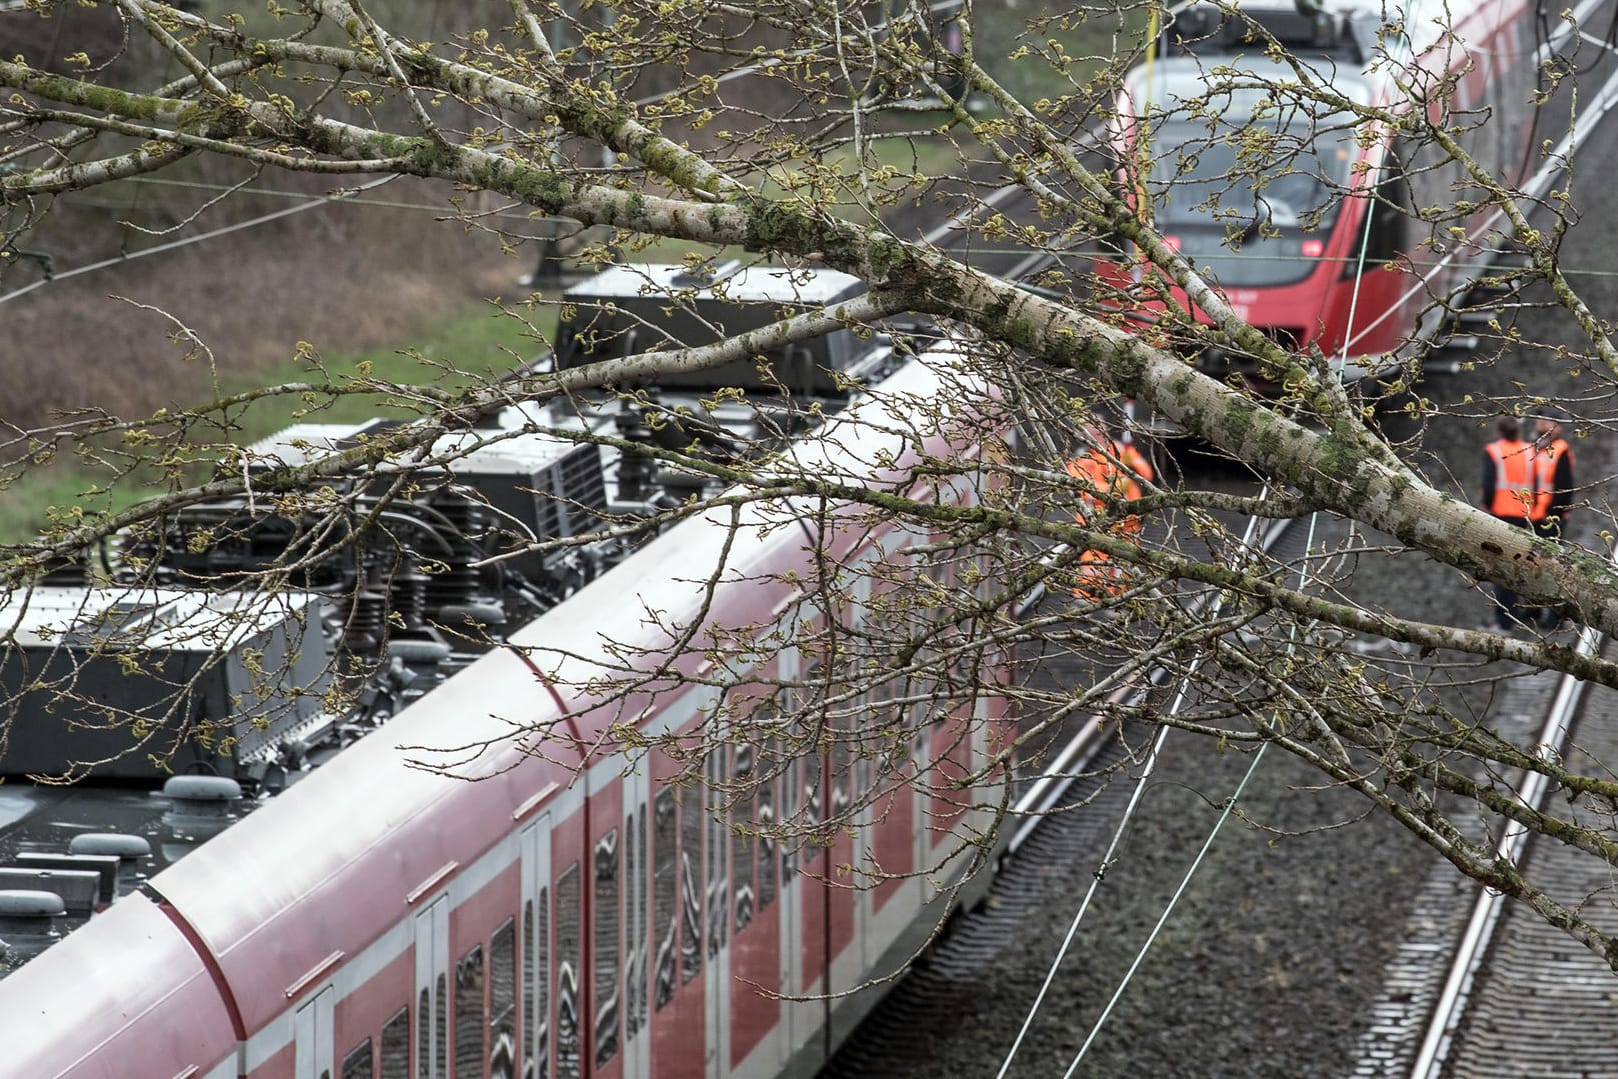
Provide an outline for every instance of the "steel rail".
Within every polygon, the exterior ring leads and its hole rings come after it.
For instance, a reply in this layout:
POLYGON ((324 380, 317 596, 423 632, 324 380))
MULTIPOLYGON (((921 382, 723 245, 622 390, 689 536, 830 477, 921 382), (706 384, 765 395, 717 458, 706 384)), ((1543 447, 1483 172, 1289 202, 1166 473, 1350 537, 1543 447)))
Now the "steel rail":
MULTIPOLYGON (((1424 1040, 1410 1070, 1411 1079, 1438 1079, 1471 996, 1474 977, 1481 966, 1494 935, 1505 900, 1505 894, 1482 886, 1450 965, 1450 971, 1426 1029, 1424 1040)), ((1586 684, 1568 673, 1561 677, 1538 742, 1538 755, 1545 760, 1561 754, 1570 733, 1573 718, 1586 684)), ((1514 868, 1520 867, 1534 834, 1518 821, 1510 821, 1495 847, 1496 859, 1514 868)), ((1550 785, 1547 777, 1538 771, 1529 773, 1518 786, 1518 802, 1535 812, 1541 807, 1550 785)), ((1602 633, 1590 627, 1583 627, 1575 649, 1581 657, 1593 655, 1602 642, 1602 633)), ((1618 566, 1618 548, 1609 557, 1609 561, 1618 566)))

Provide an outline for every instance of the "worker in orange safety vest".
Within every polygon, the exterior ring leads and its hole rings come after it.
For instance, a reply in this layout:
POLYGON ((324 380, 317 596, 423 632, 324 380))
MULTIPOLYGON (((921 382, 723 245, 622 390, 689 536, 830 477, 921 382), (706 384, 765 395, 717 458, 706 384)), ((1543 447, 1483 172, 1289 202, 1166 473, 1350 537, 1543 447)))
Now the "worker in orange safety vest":
MULTIPOLYGON (((1141 482, 1151 483, 1155 473, 1146 457, 1130 440, 1111 437, 1103 420, 1097 418, 1085 429, 1086 451, 1066 463, 1066 470, 1079 484, 1080 507, 1074 518, 1078 523, 1093 529, 1102 529, 1118 537, 1136 541, 1141 531, 1141 519, 1132 513, 1113 520, 1108 518, 1117 503, 1140 498, 1143 493, 1141 482)), ((1090 602, 1121 593, 1127 585, 1125 568, 1114 564, 1108 552, 1090 549, 1082 552, 1079 559, 1079 569, 1073 593, 1076 598, 1090 602)))
MULTIPOLYGON (((1497 439, 1484 447, 1479 506, 1504 522, 1529 530, 1533 530, 1535 517, 1544 515, 1536 492, 1539 476, 1534 444, 1522 439, 1519 421, 1513 416, 1502 416, 1497 423, 1497 439)), ((1510 632, 1531 620, 1534 614, 1523 605, 1514 591, 1501 584, 1494 584, 1497 607, 1493 624, 1502 631, 1510 632)))

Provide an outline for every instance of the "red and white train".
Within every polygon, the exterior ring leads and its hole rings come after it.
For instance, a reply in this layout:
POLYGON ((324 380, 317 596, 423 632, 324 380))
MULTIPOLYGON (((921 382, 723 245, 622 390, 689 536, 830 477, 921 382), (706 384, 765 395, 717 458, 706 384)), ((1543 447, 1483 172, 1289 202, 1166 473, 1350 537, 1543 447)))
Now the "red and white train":
MULTIPOLYGON (((907 959, 950 907, 986 882, 943 888, 990 844, 987 815, 1006 776, 993 763, 1009 718, 1006 699, 980 680, 852 688, 832 666, 825 605, 834 596, 840 625, 899 637, 898 620, 922 609, 896 598, 909 579, 972 592, 988 586, 926 535, 800 499, 716 511, 673 528, 354 744, 0 982, 1 1075, 82 1079, 459 1079, 505 1077, 704 1079, 813 1074, 869 1003, 845 992, 907 959), (883 741, 883 715, 920 717, 898 747, 883 741), (812 587, 824 565, 848 567, 833 590, 812 587), (875 886, 857 888, 862 869, 881 872, 875 886)), ((954 433, 928 427, 903 402, 950 400, 941 380, 961 377, 947 352, 935 350, 887 379, 880 396, 853 403, 820 438, 795 448, 818 472, 973 504, 987 475, 966 470, 948 482, 912 476, 915 463, 972 456, 988 440, 968 422, 954 433)), ((928 647, 946 648, 948 631, 936 630, 928 647)))
MULTIPOLYGON (((1428 347, 1455 318, 1453 310, 1497 251, 1503 218, 1455 158, 1417 128, 1406 132, 1360 118, 1342 101, 1405 117, 1424 115, 1446 129, 1489 175, 1514 186, 1539 162, 1529 149, 1535 112, 1531 102, 1537 57, 1531 17, 1524 0, 1407 0, 1396 5, 1337 0, 1322 4, 1248 0, 1232 6, 1194 3, 1175 12, 1153 55, 1128 73, 1108 133, 1119 192, 1225 297, 1237 314, 1292 351, 1318 348, 1353 378, 1428 347), (1291 55, 1270 54, 1271 37, 1291 55)), ((1101 295, 1140 327, 1161 323, 1171 303, 1183 314, 1190 306, 1182 290, 1143 287, 1140 263, 1113 251, 1094 263, 1101 295)), ((1216 348, 1188 345, 1205 371, 1266 386, 1253 361, 1216 348)))

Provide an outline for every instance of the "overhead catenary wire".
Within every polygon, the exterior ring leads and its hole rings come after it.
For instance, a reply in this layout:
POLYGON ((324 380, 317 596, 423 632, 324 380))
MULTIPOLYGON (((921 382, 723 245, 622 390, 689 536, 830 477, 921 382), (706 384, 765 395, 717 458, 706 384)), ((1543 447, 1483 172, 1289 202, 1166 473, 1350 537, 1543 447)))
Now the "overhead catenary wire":
MULTIPOLYGON (((313 199, 307 202, 218 228, 196 235, 152 246, 44 277, 40 280, 0 296, 0 304, 14 300, 46 285, 123 263, 196 244, 342 201, 346 195, 339 193, 313 199)), ((397 179, 397 175, 389 175, 360 185, 352 190, 356 192, 371 190, 397 179)))
MULTIPOLYGON (((1104 1008, 1093 1024, 1089 1033, 1065 1072, 1062 1079, 1072 1079, 1080 1064, 1109 1018, 1148 953, 1154 945, 1192 880, 1201 868, 1213 844, 1257 770, 1271 743, 1265 740, 1259 746, 1236 788, 1224 802, 1221 811, 1177 887, 1104 1008)), ((1319 516, 1318 512, 1311 514, 1306 550, 1313 550, 1319 516)), ((1286 653, 1290 656, 1296 649, 1298 628, 1294 623, 1290 628, 1286 653)), ((1306 561, 1300 572, 1300 590, 1308 585, 1310 575, 1306 561)))
MULTIPOLYGON (((1117 850, 1133 819, 1171 727, 1164 725, 1159 730, 1119 823, 1083 897, 1032 1005, 995 1079, 1005 1078, 1050 989, 1109 866, 1114 862, 1117 850)), ((1176 694, 1167 711, 1170 716, 1177 714, 1184 703, 1191 681, 1201 666, 1204 657, 1200 654, 1194 657, 1180 680, 1176 694)), ((1249 518, 1243 537, 1242 550, 1249 550, 1257 537, 1260 518, 1256 516, 1249 518)), ((1209 619, 1217 618, 1226 600, 1222 592, 1216 596, 1207 615, 1209 619)))

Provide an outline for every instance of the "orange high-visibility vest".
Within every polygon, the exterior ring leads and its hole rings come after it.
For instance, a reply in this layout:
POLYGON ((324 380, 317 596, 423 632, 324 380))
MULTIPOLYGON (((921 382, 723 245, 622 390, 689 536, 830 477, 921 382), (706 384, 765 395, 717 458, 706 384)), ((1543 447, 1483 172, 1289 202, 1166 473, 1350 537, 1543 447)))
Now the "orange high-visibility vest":
MULTIPOLYGON (((1093 448, 1082 456, 1069 461, 1066 466, 1068 473, 1080 482, 1082 507, 1074 519, 1082 525, 1088 525, 1091 517, 1105 511, 1108 501, 1140 498, 1143 493, 1132 468, 1121 468, 1108 454, 1093 448)), ((1086 550, 1080 553, 1080 566, 1073 591, 1075 597, 1090 602, 1122 592, 1127 585, 1127 573, 1124 567, 1113 564, 1108 553, 1097 550, 1086 550)), ((1109 524, 1109 532, 1132 540, 1142 529, 1137 515, 1129 515, 1109 524)), ((1119 447, 1116 443, 1112 448, 1118 458, 1129 462, 1129 456, 1116 450, 1124 448, 1145 460, 1133 447, 1119 447)))
POLYGON ((1122 464, 1141 480, 1149 483, 1155 479, 1155 472, 1146 456, 1132 443, 1114 441, 1112 446, 1113 454, 1122 464))
POLYGON ((1081 497, 1084 503, 1084 512, 1075 516, 1082 524, 1088 515, 1092 515, 1104 508, 1107 500, 1134 499, 1141 497, 1141 489, 1129 470, 1121 468, 1099 450, 1092 450, 1082 456, 1069 461, 1066 467, 1069 474, 1081 482, 1081 497))
POLYGON ((1535 490, 1538 478, 1533 445, 1527 441, 1500 439, 1488 444, 1485 449, 1494 466, 1494 490, 1488 510, 1497 517, 1510 518, 1532 518, 1537 499, 1535 490))
POLYGON ((1556 492, 1554 488, 1557 464, 1563 454, 1570 452, 1569 443, 1558 437, 1546 446, 1537 448, 1535 454, 1535 499, 1530 518, 1536 521, 1542 520, 1548 515, 1552 501, 1556 492))

